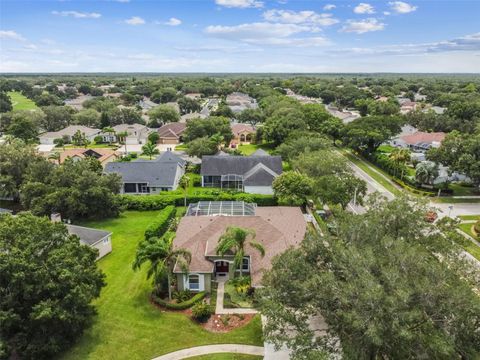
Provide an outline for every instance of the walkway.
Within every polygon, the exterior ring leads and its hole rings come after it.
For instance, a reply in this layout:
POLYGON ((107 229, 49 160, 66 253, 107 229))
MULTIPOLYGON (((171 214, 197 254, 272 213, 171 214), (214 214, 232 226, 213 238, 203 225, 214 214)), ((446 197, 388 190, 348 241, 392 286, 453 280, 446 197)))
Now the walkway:
POLYGON ((216 305, 215 314, 255 314, 259 312, 255 309, 243 308, 224 308, 224 301, 225 285, 226 279, 218 279, 217 298, 216 305))
POLYGON ((151 360, 178 360, 185 359, 191 357, 219 353, 232 353, 252 355, 264 356, 264 348, 260 346, 256 346, 237 344, 220 344, 216 345, 208 345, 189 348, 177 351, 164 355, 157 357, 151 360))

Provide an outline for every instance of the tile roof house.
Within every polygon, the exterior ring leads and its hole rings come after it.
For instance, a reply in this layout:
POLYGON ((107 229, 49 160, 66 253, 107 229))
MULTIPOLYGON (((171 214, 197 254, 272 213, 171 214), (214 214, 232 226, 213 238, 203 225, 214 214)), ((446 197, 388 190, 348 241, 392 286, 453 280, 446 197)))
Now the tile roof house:
POLYGON ((120 153, 116 151, 111 149, 101 148, 89 149, 79 148, 77 149, 68 149, 59 153, 60 157, 59 162, 62 163, 69 158, 73 159, 73 161, 77 161, 90 157, 96 158, 104 166, 109 162, 117 160, 120 156, 120 153))
POLYGON ((128 162, 111 162, 107 164, 104 171, 107 173, 118 173, 122 178, 123 185, 121 189, 121 193, 126 194, 133 194, 142 195, 155 194, 161 191, 171 191, 177 189, 179 181, 185 172, 185 168, 186 162, 176 155, 171 152, 167 151, 154 160, 139 160, 128 162))
POLYGON ((159 135, 159 144, 179 144, 182 140, 182 135, 186 128, 186 123, 176 122, 171 122, 173 123, 168 123, 164 125, 157 130, 159 135))
POLYGON ((263 153, 255 153, 249 156, 235 156, 225 155, 203 156, 201 168, 202 182, 202 187, 208 187, 231 188, 249 193, 266 194, 273 194, 272 181, 282 173, 282 160, 280 156, 273 156, 263 153))
MULTIPOLYGON (((216 248, 219 239, 229 226, 251 229, 255 231, 255 240, 261 243, 265 249, 265 257, 261 256, 259 252, 249 246, 245 246, 245 256, 241 265, 243 273, 248 273, 252 280, 252 287, 260 286, 264 271, 271 268, 272 259, 289 248, 298 246, 305 236, 306 230, 306 221, 299 207, 257 207, 253 204, 242 203, 243 207, 249 205, 254 208, 245 215, 232 214, 227 211, 212 212, 208 215, 189 216, 189 211, 180 221, 173 244, 174 249, 184 248, 190 251, 192 257, 187 274, 177 263, 174 270, 177 277, 177 285, 179 290, 188 289, 194 291, 211 291, 211 281, 217 277, 226 277, 231 278, 241 271, 233 267, 233 254, 217 255, 216 248)), ((226 207, 237 207, 238 202, 206 202, 205 206, 217 208, 226 207)), ((200 204, 190 204, 189 210, 193 206, 199 206, 200 204)))
POLYGON ((232 132, 233 134, 233 138, 230 143, 230 147, 234 148, 241 144, 250 144, 255 134, 256 130, 251 124, 236 123, 231 125, 232 132))
POLYGON ((414 151, 418 151, 422 152, 427 150, 431 148, 437 148, 440 146, 446 135, 444 132, 434 132, 430 133, 426 132, 418 131, 411 134, 407 134, 402 136, 395 140, 394 145, 395 146, 403 147, 412 149, 414 151))
POLYGON ((80 226, 74 225, 66 224, 67 230, 70 235, 75 235, 79 238, 81 243, 90 247, 95 248, 99 251, 97 258, 97 260, 103 257, 112 251, 111 236, 111 232, 80 226))
POLYGON ((76 132, 79 131, 85 135, 88 141, 92 142, 96 136, 101 133, 101 129, 95 129, 84 126, 78 125, 71 125, 63 129, 55 132, 45 132, 39 136, 40 144, 54 144, 54 140, 60 138, 67 137, 71 142, 71 139, 76 132))

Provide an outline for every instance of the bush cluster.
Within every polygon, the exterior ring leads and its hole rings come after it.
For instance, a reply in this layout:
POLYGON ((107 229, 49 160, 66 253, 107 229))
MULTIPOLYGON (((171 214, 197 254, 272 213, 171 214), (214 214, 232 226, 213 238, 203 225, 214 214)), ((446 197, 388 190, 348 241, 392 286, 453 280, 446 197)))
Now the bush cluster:
POLYGON ((170 224, 171 219, 175 218, 176 210, 174 206, 170 205, 165 207, 154 220, 150 224, 145 231, 145 240, 153 237, 160 237, 167 231, 170 224))
MULTIPOLYGON (((121 202, 124 208, 128 210, 158 210, 163 209, 168 206, 183 206, 184 202, 184 196, 180 194, 176 194, 172 195, 168 194, 160 194, 156 195, 141 196, 129 195, 121 195, 121 202)), ((217 194, 200 194, 187 197, 187 204, 194 203, 201 201, 238 201, 253 202, 260 206, 273 206, 277 205, 277 200, 271 195, 236 193, 220 192, 217 194)))
POLYGON ((171 303, 162 299, 156 295, 152 294, 152 301, 157 304, 170 310, 183 310, 187 309, 191 307, 205 298, 206 294, 205 292, 200 292, 188 300, 183 302, 177 303, 171 303))
POLYGON ((478 234, 476 235, 480 235, 480 220, 478 220, 474 225, 474 231, 478 234))
POLYGON ((212 311, 211 306, 207 304, 208 303, 202 301, 195 304, 192 309, 192 317, 196 320, 200 322, 206 322, 210 317, 212 313, 212 311))

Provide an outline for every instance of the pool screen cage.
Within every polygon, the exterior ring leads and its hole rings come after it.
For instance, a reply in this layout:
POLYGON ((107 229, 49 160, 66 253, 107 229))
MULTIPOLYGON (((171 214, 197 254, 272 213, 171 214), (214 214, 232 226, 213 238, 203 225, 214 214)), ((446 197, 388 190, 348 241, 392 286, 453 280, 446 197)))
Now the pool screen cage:
POLYGON ((255 215, 255 211, 257 204, 253 203, 248 203, 241 201, 202 201, 190 204, 187 210, 186 216, 217 216, 221 215, 226 216, 251 216, 255 215))
POLYGON ((232 174, 229 174, 225 175, 221 175, 221 188, 223 189, 227 188, 228 189, 234 189, 239 191, 243 191, 243 177, 242 175, 232 174))

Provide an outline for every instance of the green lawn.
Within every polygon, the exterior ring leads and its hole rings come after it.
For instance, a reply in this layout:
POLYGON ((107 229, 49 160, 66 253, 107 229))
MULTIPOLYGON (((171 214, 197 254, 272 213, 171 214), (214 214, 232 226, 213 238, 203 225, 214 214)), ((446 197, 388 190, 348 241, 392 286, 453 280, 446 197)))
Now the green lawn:
MULTIPOLYGON (((103 148, 116 149, 119 147, 115 145, 103 144, 98 144, 92 143, 88 145, 87 146, 88 149, 103 148)), ((85 148, 83 147, 71 144, 65 146, 66 149, 85 148)), ((64 147, 62 147, 57 148, 60 149, 64 147)))
POLYGON ((270 153, 274 148, 273 144, 267 143, 265 144, 250 144, 240 145, 239 144, 238 149, 243 155, 248 156, 252 154, 259 149, 263 149, 265 151, 270 153))
POLYGON ((433 197, 432 196, 431 201, 439 203, 453 203, 451 204, 460 203, 479 203, 480 205, 480 198, 462 198, 442 197, 433 197))
POLYGON ((214 354, 198 356, 190 357, 186 359, 190 360, 254 360, 263 359, 263 356, 249 355, 239 354, 225 353, 222 353, 218 354, 214 354))
POLYGON ((262 334, 260 318, 256 317, 250 324, 226 334, 216 334, 208 332, 181 313, 164 312, 149 303, 149 294, 151 290, 151 282, 146 280, 144 268, 139 272, 134 272, 131 267, 138 242, 143 238, 144 230, 158 211, 130 211, 122 214, 119 218, 86 222, 81 224, 108 230, 113 232, 112 241, 113 252, 98 262, 100 268, 105 272, 107 285, 102 291, 100 298, 95 303, 98 313, 92 325, 69 352, 59 358, 64 359, 150 359, 166 353, 185 348, 202 345, 220 343, 242 343, 254 345, 262 345, 262 334))
POLYGON ((462 220, 480 220, 480 215, 461 215, 459 216, 458 217, 462 220))
POLYGON ((13 110, 37 110, 38 108, 36 104, 31 100, 29 99, 19 92, 15 92, 13 91, 7 93, 9 96, 12 102, 13 110))
POLYGON ((448 187, 454 191, 454 196, 472 196, 479 195, 478 191, 479 190, 472 186, 467 186, 462 184, 456 183, 451 183, 448 187))
POLYGON ((369 175, 376 181, 393 194, 397 196, 401 195, 402 191, 395 187, 392 182, 384 177, 385 176, 387 177, 390 176, 386 174, 381 170, 375 167, 375 170, 372 169, 373 165, 358 157, 354 155, 348 151, 343 151, 343 153, 349 160, 360 168, 369 175))
POLYGON ((247 355, 243 354, 225 353, 220 353, 216 354, 212 354, 200 356, 190 357, 186 359, 188 360, 256 360, 263 359, 263 356, 247 355))
POLYGON ((457 226, 461 229, 461 230, 475 239, 479 239, 479 236, 478 236, 474 233, 472 228, 474 224, 475 223, 462 223, 457 226))

